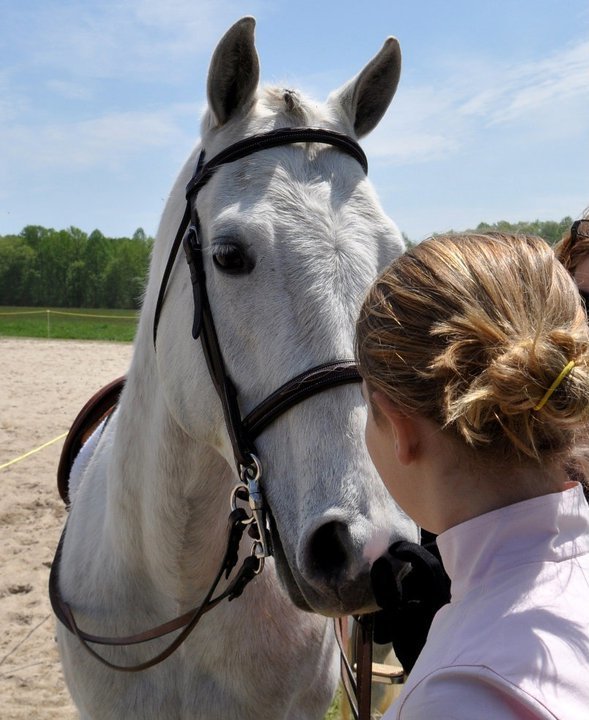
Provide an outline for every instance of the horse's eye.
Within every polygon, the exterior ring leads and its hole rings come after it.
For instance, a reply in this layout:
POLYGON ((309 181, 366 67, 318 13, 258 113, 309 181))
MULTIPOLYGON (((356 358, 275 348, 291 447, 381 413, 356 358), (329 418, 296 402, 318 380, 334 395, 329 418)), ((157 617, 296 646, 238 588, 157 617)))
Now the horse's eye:
POLYGON ((213 250, 213 261, 217 268, 227 273, 235 274, 250 273, 254 266, 253 260, 247 254, 244 248, 239 245, 231 244, 218 245, 213 250))

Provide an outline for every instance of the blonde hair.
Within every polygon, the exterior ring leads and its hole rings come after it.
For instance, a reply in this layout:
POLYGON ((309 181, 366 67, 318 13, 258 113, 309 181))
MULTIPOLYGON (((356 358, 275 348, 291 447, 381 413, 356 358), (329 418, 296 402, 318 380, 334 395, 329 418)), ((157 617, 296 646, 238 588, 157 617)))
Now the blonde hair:
POLYGON ((356 353, 360 372, 371 390, 382 390, 402 412, 423 414, 477 450, 486 449, 505 458, 530 458, 537 461, 559 454, 567 455, 580 436, 587 431, 589 418, 589 332, 584 311, 574 283, 549 246, 539 237, 467 234, 436 236, 419 244, 392 263, 373 284, 364 301, 357 324, 356 353), (575 363, 540 410, 534 409, 570 361, 575 363))
MULTIPOLYGON (((582 224, 577 233, 576 239, 572 237, 571 228, 569 228, 562 238, 554 247, 554 251, 557 257, 567 270, 573 275, 578 265, 589 253, 589 233, 586 228, 585 223, 582 224)), ((589 207, 583 213, 581 220, 586 221, 589 225, 589 207)))

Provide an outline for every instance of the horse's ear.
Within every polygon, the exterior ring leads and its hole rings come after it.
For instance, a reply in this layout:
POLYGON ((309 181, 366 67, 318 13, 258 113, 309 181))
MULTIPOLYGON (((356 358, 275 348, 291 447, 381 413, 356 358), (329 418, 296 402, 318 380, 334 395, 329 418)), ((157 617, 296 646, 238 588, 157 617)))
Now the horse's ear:
POLYGON ((209 70, 207 88, 209 106, 218 125, 224 125, 237 111, 249 109, 258 85, 259 77, 259 61, 254 42, 255 18, 247 16, 235 23, 220 40, 213 54, 209 70))
POLYGON ((401 54, 399 44, 396 38, 389 36, 378 54, 374 57, 358 75, 340 89, 332 93, 328 99, 329 104, 339 104, 351 121, 357 137, 361 137, 372 131, 380 121, 387 109, 396 91, 399 79, 401 67, 401 54))

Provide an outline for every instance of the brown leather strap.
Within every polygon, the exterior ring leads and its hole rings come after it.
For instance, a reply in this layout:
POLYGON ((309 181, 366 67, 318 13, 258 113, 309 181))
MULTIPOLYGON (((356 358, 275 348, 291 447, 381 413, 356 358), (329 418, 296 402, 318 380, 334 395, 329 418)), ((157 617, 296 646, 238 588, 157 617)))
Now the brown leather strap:
POLYGON ((348 636, 348 617, 340 617, 334 619, 335 636, 339 647, 340 657, 340 677, 343 689, 345 693, 348 704, 355 720, 359 720, 357 703, 356 698, 356 680, 353 668, 347 656, 348 636))
POLYGON ((241 594, 247 583, 251 581, 260 570, 258 558, 248 556, 227 589, 217 596, 212 597, 224 573, 228 576, 236 563, 239 542, 246 526, 243 521, 248 519, 244 509, 238 508, 230 514, 228 547, 222 563, 213 583, 202 602, 196 607, 176 618, 158 626, 134 635, 122 637, 97 636, 83 631, 78 627, 71 607, 63 598, 59 589, 59 569, 64 538, 67 530, 67 523, 62 534, 51 569, 49 583, 49 595, 54 613, 64 626, 71 632, 75 634, 85 649, 96 659, 109 668, 126 672, 135 672, 147 669, 161 662, 171 655, 185 640, 205 613, 211 610, 225 598, 233 599, 241 594), (141 643, 160 638, 176 630, 181 630, 178 636, 161 652, 143 663, 127 666, 116 664, 107 660, 90 647, 89 642, 109 646, 127 646, 141 643))
POLYGON ((362 379, 353 360, 342 359, 329 362, 314 367, 291 379, 276 390, 251 411, 243 420, 243 424, 249 436, 255 438, 270 424, 287 410, 306 399, 327 390, 340 385, 361 382, 362 379))
POLYGON ((334 622, 336 639, 340 650, 341 672, 341 680, 354 720, 371 720, 372 660, 373 625, 374 620, 373 614, 355 617, 352 641, 356 660, 355 667, 350 662, 347 656, 346 649, 348 645, 348 617, 336 618, 334 622))
POLYGON ((356 623, 356 634, 355 643, 356 647, 357 677, 357 694, 358 720, 370 720, 371 714, 372 666, 373 642, 373 633, 374 617, 371 613, 358 617, 356 623))

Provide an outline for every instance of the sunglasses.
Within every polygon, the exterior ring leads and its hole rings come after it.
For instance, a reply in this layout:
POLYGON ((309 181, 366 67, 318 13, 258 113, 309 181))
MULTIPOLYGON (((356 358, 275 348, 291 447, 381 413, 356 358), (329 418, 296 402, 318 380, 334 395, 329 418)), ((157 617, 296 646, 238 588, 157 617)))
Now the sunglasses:
POLYGON ((589 218, 584 218, 575 221, 571 226, 570 233, 570 241, 572 246, 577 241, 579 237, 589 238, 589 218))
MULTIPOLYGON (((584 218, 576 221, 571 225, 570 234, 570 247, 572 248, 579 238, 584 238, 589 239, 589 218, 584 218)), ((589 312, 589 291, 579 289, 579 293, 585 307, 585 310, 589 312)))

